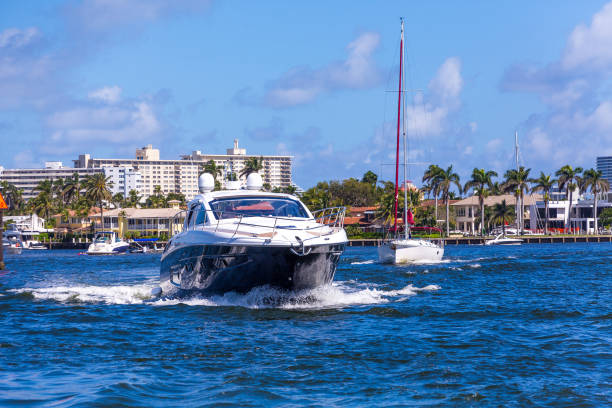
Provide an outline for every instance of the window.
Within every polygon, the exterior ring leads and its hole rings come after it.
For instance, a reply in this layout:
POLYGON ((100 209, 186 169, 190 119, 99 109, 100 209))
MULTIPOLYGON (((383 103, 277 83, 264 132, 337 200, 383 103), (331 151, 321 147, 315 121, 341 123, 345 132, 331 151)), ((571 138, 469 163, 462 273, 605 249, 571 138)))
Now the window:
POLYGON ((308 214, 302 204, 297 201, 289 199, 273 197, 244 198, 234 198, 218 199, 211 202, 211 207, 217 219, 221 219, 243 217, 258 217, 272 216, 289 217, 308 218, 308 214))
POLYGON ((198 211, 195 223, 196 225, 200 225, 204 224, 208 222, 208 218, 207 216, 205 207, 202 204, 199 208, 199 211, 198 211))

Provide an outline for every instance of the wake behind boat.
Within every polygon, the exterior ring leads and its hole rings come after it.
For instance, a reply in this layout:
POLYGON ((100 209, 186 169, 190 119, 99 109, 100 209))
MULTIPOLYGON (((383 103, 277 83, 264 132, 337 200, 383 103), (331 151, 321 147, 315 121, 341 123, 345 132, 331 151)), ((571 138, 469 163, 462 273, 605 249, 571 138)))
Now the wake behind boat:
POLYGON ((212 174, 203 173, 199 181, 201 194, 188 204, 183 231, 171 238, 162 254, 160 274, 160 287, 164 295, 182 292, 222 293, 231 291, 246 292, 255 287, 266 285, 290 290, 314 288, 332 282, 337 264, 347 242, 347 237, 343 227, 345 208, 341 207, 322 210, 313 215, 299 199, 292 195, 259 191, 262 185, 261 175, 254 173, 247 177, 247 190, 213 191, 214 181, 212 174))
POLYGON ((401 26, 400 55, 400 67, 398 101, 397 132, 396 161, 395 184, 394 225, 392 230, 396 237, 394 238, 382 241, 378 248, 378 254, 379 262, 384 263, 392 263, 396 264, 435 261, 440 261, 444 253, 444 248, 432 242, 420 239, 412 239, 410 236, 410 224, 412 224, 412 214, 408 212, 407 185, 407 153, 406 130, 405 97, 405 93, 402 88, 403 70, 403 54, 404 32, 404 24, 402 19, 401 26), (403 122, 404 172, 404 215, 403 219, 404 225, 404 237, 399 236, 398 219, 398 194, 399 158, 400 128, 400 122, 403 122), (401 121, 402 113, 402 101, 404 101, 404 112, 403 121, 401 121))

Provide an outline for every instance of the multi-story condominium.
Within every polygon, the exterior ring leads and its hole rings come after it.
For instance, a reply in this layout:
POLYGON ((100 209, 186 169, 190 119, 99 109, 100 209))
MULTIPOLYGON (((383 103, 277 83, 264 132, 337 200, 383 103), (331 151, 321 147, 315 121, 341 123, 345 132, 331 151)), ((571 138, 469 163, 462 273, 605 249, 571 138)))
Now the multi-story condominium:
POLYGON ((606 179, 612 184, 612 156, 605 156, 603 157, 597 157, 596 162, 596 166, 597 170, 602 172, 603 173, 603 177, 606 179))
POLYGON ((142 175, 131 166, 119 166, 103 165, 102 168, 106 177, 110 177, 111 186, 110 189, 113 195, 120 193, 125 197, 128 197, 130 191, 135 190, 140 193, 142 189, 142 175))
MULTIPOLYGON (((190 155, 184 155, 178 160, 160 160, 160 151, 149 145, 136 150, 135 159, 101 159, 93 158, 88 154, 82 154, 74 163, 75 167, 93 168, 130 166, 133 170, 141 174, 141 187, 139 191, 142 196, 146 198, 154 194, 155 187, 159 186, 164 194, 172 192, 184 194, 188 201, 198 194, 198 177, 203 167, 208 161, 212 160, 224 170, 218 180, 224 188, 226 176, 230 173, 235 173, 239 175, 248 159, 254 157, 263 157, 263 169, 259 171, 265 183, 269 183, 272 187, 286 187, 291 185, 291 156, 272 156, 246 155, 246 149, 238 147, 238 140, 234 140, 234 148, 228 149, 225 155, 215 155, 203 154, 199 151, 195 151, 190 155)), ((246 177, 240 177, 242 183, 246 181, 246 177)))
MULTIPOLYGON (((247 155, 245 148, 239 148, 237 139, 235 139, 233 148, 227 149, 225 155, 203 154, 199 151, 194 151, 189 155, 184 155, 180 157, 185 160, 201 163, 205 163, 213 160, 217 166, 222 168, 222 176, 220 182, 224 188, 228 173, 234 173, 238 176, 245 166, 248 159, 253 158, 263 158, 263 169, 259 171, 262 177, 264 183, 269 183, 271 187, 287 187, 292 184, 291 171, 292 156, 247 155)), ((243 184, 247 181, 245 176, 239 178, 243 184)))
POLYGON ((103 170, 98 168, 76 168, 64 167, 62 162, 45 162, 45 168, 39 169, 5 169, 0 166, 0 180, 5 181, 14 185, 18 188, 23 190, 22 198, 26 201, 36 196, 38 192, 34 190, 41 181, 48 180, 55 180, 59 178, 66 179, 71 178, 75 172, 82 179, 92 174, 103 173, 103 170))

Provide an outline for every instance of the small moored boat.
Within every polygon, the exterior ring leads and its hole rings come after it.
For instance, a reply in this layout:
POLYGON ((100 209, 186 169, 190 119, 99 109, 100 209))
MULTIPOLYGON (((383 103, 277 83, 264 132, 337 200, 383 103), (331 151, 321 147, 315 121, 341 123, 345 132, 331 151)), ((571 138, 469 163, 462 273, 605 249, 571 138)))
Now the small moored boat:
POLYGON ((115 232, 109 231, 100 231, 95 236, 93 243, 89 245, 87 252, 88 255, 112 255, 125 253, 129 248, 129 244, 121 239, 115 232))
POLYGON ((485 242, 485 245, 521 245, 523 242, 523 240, 518 238, 509 238, 501 234, 492 239, 485 242))

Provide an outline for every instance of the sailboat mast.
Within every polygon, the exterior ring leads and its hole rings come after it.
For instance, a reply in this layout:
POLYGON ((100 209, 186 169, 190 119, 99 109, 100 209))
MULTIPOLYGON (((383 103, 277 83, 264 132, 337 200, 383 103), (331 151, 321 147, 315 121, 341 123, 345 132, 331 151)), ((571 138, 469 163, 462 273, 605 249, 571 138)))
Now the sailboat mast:
MULTIPOLYGON (((516 201, 515 212, 517 216, 516 218, 517 222, 517 230, 522 231, 522 219, 523 215, 520 210, 521 208, 520 198, 520 194, 517 194, 516 201)), ((515 163, 516 171, 519 172, 519 150, 518 137, 518 133, 519 132, 515 131, 515 163)))
MULTIPOLYGON (((404 224, 404 236, 407 240, 409 236, 408 211, 407 174, 407 138, 406 131, 407 127, 406 118, 406 94, 404 91, 403 100, 403 119, 402 123, 403 141, 403 149, 404 163, 403 172, 404 202, 404 212, 403 216, 404 224)), ((402 73, 404 77, 404 86, 406 86, 405 75, 405 64, 402 73)), ((403 20, 402 22, 402 49, 403 47, 403 20)))
POLYGON ((396 156, 395 188, 394 215, 394 231, 397 236, 398 201, 398 187, 399 165, 400 132, 401 109, 402 93, 403 50, 403 41, 404 29, 403 18, 401 21, 401 30, 400 53, 399 87, 398 98, 398 106, 397 129, 396 156))

